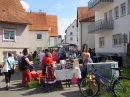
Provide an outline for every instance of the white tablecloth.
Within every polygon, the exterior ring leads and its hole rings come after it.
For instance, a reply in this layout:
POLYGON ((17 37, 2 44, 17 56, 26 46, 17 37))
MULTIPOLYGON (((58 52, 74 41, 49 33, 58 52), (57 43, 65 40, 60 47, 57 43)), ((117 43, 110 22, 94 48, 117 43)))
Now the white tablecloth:
POLYGON ((79 68, 75 68, 77 69, 65 69, 59 70, 55 70, 54 74, 57 80, 62 80, 71 79, 73 76, 74 73, 77 79, 78 77, 80 80, 81 76, 81 73, 79 68))

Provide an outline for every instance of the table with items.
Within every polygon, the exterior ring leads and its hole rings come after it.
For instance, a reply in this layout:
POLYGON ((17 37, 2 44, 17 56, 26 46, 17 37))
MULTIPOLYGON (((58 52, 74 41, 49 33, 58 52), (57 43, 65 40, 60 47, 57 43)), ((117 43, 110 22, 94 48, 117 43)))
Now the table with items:
POLYGON ((55 76, 57 81, 64 81, 65 79, 67 86, 68 84, 70 88, 70 80, 72 84, 74 84, 72 79, 74 78, 77 79, 81 79, 81 72, 79 66, 79 60, 78 59, 68 60, 70 59, 66 60, 62 60, 61 59, 60 64, 62 64, 62 69, 56 70, 55 69, 54 74, 55 76))

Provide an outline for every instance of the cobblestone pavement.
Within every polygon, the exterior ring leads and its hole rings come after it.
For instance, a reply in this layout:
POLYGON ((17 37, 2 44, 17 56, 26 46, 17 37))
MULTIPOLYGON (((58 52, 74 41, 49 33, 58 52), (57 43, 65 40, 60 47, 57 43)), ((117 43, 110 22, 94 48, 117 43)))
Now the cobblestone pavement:
POLYGON ((11 83, 11 87, 10 90, 6 91, 5 88, 4 76, 0 76, 0 97, 25 97, 23 96, 28 97, 83 97, 80 93, 78 88, 77 85, 71 85, 71 87, 69 88, 63 87, 65 88, 60 89, 62 88, 59 88, 55 91, 54 92, 44 93, 42 89, 41 91, 41 86, 38 87, 34 89, 30 89, 27 87, 22 87, 21 82, 21 73, 14 73, 16 74, 12 75, 11 83))

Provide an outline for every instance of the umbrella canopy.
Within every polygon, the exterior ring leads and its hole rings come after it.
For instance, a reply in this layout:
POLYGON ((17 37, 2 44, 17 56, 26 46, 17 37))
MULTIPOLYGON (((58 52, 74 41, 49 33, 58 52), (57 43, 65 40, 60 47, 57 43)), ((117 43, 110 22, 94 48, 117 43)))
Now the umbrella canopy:
POLYGON ((67 46, 78 46, 75 44, 70 44, 67 46))
POLYGON ((51 47, 47 47, 50 48, 62 48, 58 46, 49 46, 51 47))

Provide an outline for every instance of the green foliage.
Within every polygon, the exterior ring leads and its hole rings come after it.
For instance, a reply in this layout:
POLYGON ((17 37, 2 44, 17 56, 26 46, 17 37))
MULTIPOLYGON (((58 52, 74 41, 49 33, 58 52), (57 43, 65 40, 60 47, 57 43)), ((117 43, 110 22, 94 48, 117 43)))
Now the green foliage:
MULTIPOLYGON (((125 68, 127 67, 121 67, 121 70, 123 70, 122 75, 128 78, 130 78, 130 67, 125 68)), ((114 97, 112 93, 107 93, 107 92, 101 95, 102 94, 100 94, 95 97, 114 97)), ((121 97, 125 97, 123 95, 123 93, 121 97)), ((130 92, 129 95, 128 97, 130 97, 130 92)))

